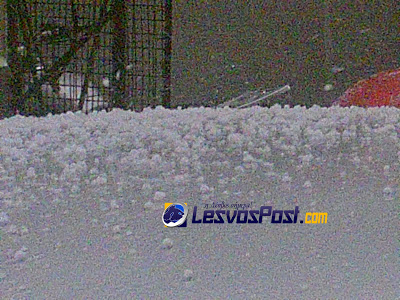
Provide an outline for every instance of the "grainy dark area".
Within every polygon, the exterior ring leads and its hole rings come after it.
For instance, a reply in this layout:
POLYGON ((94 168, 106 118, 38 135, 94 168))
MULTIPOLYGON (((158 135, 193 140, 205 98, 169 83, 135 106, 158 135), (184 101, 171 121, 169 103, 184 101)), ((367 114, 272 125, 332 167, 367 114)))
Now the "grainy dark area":
POLYGON ((399 5, 398 1, 295 1, 228 1, 214 0, 193 2, 181 1, 174 1, 173 69, 173 98, 176 103, 184 102, 190 105, 208 104, 211 100, 220 103, 255 87, 275 88, 287 84, 292 86, 290 104, 314 104, 327 105, 355 82, 381 71, 396 68, 400 65, 399 46, 399 5), (335 74, 330 71, 335 66, 346 68, 342 72, 335 74), (324 84, 333 84, 334 89, 328 92, 323 91, 324 84))
MULTIPOLYGON (((275 98, 274 102, 293 105, 297 104, 306 105, 318 104, 323 106, 328 105, 349 87, 359 80, 381 71, 396 68, 400 65, 398 30, 399 6, 397 0, 376 2, 363 0, 349 3, 345 1, 264 1, 256 0, 241 2, 229 2, 216 0, 195 2, 181 1, 173 1, 172 86, 171 90, 172 108, 179 105, 186 106, 213 105, 226 101, 247 91, 260 88, 275 88, 288 84, 293 88, 289 94, 275 98), (333 89, 327 92, 322 88, 327 84, 333 84, 333 89), (332 72, 332 67, 345 68, 337 73, 332 72)), ((131 98, 140 96, 138 105, 146 105, 140 97, 153 95, 141 95, 144 89, 140 80, 133 80, 146 70, 142 68, 136 73, 128 74, 127 80, 133 83, 134 94, 128 93, 131 98)), ((129 59, 135 62, 144 58, 134 53, 129 55, 129 59)), ((4 50, 5 36, 1 34, 1 49, 4 50)), ((2 6, 1 23, 4 29, 4 7, 2 6)), ((133 13, 127 16, 129 26, 132 25, 133 13)), ((125 42, 132 46, 135 40, 130 38, 125 42)), ((113 71, 109 68, 104 68, 104 75, 113 71)), ((161 93, 169 95, 168 89, 161 93)))

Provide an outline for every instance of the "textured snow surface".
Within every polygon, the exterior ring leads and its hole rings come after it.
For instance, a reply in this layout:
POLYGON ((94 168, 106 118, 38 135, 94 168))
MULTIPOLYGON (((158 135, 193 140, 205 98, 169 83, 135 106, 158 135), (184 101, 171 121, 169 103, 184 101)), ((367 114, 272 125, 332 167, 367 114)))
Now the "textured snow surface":
POLYGON ((396 275, 399 269, 395 239, 399 198, 400 150, 400 110, 395 108, 344 108, 296 107, 291 109, 275 106, 271 108, 228 109, 194 108, 185 110, 147 109, 140 114, 118 110, 88 114, 75 113, 39 118, 18 116, 0 121, 0 228, 1 232, 0 289, 6 298, 25 297, 54 299, 95 298, 211 299, 216 298, 248 299, 275 298, 333 298, 393 299, 397 296, 396 275), (161 217, 165 202, 187 202, 190 208, 220 202, 250 204, 253 210, 263 205, 272 205, 277 209, 292 209, 298 204, 301 212, 328 212, 328 223, 324 225, 274 224, 188 224, 188 228, 163 228, 161 217))

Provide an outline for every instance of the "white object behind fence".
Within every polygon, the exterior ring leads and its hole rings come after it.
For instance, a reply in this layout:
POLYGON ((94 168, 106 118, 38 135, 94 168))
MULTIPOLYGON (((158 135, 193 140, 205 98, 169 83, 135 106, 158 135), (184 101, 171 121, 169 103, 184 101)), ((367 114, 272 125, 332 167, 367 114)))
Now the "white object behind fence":
MULTIPOLYGON (((74 108, 79 108, 79 102, 83 93, 84 83, 85 78, 83 74, 66 72, 61 75, 58 81, 59 87, 59 91, 58 95, 61 99, 61 101, 65 100, 69 102, 72 101, 74 102, 74 108)), ((88 81, 84 104, 82 110, 84 112, 90 112, 94 110, 99 109, 107 108, 108 104, 107 102, 101 94, 100 89, 90 81, 88 81)), ((49 96, 53 95, 54 91, 50 84, 43 84, 42 87, 42 91, 45 95, 49 96)))

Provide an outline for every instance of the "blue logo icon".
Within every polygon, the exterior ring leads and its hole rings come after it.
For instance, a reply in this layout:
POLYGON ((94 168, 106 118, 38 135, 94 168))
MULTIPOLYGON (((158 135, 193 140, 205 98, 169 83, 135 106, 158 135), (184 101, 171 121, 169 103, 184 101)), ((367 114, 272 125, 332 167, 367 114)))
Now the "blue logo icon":
POLYGON ((162 218, 163 222, 166 227, 187 227, 187 223, 188 209, 187 204, 173 203, 165 203, 165 209, 162 218))

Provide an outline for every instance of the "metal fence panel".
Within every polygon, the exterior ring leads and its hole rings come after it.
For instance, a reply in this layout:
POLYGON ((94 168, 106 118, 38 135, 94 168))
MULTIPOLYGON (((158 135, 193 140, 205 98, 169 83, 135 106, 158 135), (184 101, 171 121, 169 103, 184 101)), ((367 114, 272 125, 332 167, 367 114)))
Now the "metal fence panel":
POLYGON ((14 84, 12 84, 14 105, 19 111, 24 110, 29 114, 36 110, 58 112, 64 112, 68 110, 82 110, 86 112, 98 109, 116 107, 140 110, 148 106, 164 105, 168 107, 170 102, 171 21, 172 15, 172 7, 171 0, 132 0, 128 1, 118 0, 48 0, 14 1, 8 0, 7 6, 8 22, 8 58, 14 84))

